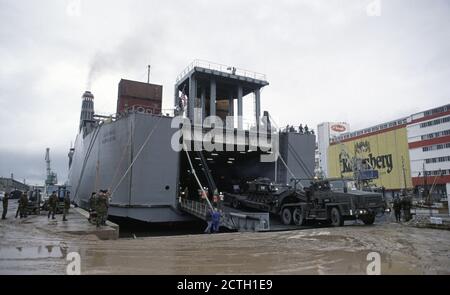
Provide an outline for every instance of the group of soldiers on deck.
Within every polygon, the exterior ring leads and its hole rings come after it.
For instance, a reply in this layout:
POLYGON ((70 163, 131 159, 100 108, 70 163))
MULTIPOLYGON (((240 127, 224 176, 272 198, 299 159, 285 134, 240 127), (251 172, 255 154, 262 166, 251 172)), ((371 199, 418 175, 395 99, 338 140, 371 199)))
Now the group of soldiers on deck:
POLYGON ((308 125, 303 126, 301 123, 297 128, 292 125, 288 125, 281 131, 280 129, 280 132, 291 133, 310 134, 315 134, 313 129, 309 129, 308 125))

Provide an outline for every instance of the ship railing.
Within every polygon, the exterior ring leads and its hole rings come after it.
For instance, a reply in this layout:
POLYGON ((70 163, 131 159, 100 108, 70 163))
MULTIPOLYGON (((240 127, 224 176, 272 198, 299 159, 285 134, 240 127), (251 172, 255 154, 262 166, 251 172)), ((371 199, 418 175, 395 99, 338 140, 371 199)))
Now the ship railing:
MULTIPOLYGON (((220 225, 227 228, 231 230, 246 231, 268 231, 270 227, 269 213, 261 212, 230 212, 222 211, 220 221, 220 225)), ((206 202, 189 200, 180 196, 179 200, 181 209, 186 212, 203 220, 206 220, 206 214, 208 214, 208 206, 206 202)))
POLYGON ((193 69, 196 67, 199 67, 207 69, 214 70, 222 72, 229 72, 234 75, 241 76, 254 79, 263 81, 267 81, 266 79, 266 75, 261 73, 244 69, 231 66, 204 60, 196 59, 183 70, 176 78, 176 82, 178 82, 184 77, 193 69))

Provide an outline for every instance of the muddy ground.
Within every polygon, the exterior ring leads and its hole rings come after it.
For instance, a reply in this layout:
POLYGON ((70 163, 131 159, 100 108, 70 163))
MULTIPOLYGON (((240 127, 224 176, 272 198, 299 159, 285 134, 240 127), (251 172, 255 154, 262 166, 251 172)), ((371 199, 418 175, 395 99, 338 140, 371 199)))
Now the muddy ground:
MULTIPOLYGON (((93 235, 76 235, 54 230, 55 222, 47 220, 46 216, 33 216, 22 220, 13 218, 13 210, 11 206, 7 221, 0 220, 0 274, 66 274, 67 263, 66 254, 75 251, 81 255, 81 274, 366 274, 367 254, 371 252, 378 252, 381 257, 381 274, 450 274, 450 231, 431 229, 421 229, 384 221, 372 226, 350 223, 343 227, 260 233, 225 233, 209 235, 200 234, 130 238, 108 241, 102 241, 93 235)), ((61 222, 61 216, 58 216, 57 224, 61 222)))

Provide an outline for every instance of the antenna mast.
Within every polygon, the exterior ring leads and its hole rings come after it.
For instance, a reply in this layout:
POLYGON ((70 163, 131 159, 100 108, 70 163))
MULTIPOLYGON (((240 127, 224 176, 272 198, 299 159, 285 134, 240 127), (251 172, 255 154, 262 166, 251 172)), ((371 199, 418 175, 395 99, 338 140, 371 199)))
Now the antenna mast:
POLYGON ((148 76, 147 82, 149 85, 150 81, 150 73, 151 65, 148 65, 148 73, 147 77, 148 76))

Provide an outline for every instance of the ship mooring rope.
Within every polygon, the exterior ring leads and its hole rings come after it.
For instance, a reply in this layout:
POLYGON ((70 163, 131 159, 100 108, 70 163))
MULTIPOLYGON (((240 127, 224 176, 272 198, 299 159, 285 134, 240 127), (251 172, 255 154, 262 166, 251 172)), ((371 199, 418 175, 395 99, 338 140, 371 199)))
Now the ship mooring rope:
POLYGON ((311 171, 304 162, 295 150, 293 146, 288 142, 288 147, 289 149, 292 153, 296 161, 301 167, 305 173, 308 177, 312 178, 314 177, 314 173, 312 172, 311 171))
POLYGON ((206 192, 201 184, 194 168, 188 152, 186 145, 183 139, 183 149, 185 150, 187 158, 193 174, 202 192, 203 196, 205 196, 205 198, 208 204, 212 211, 214 209, 208 197, 206 192))
POLYGON ((111 198, 112 198, 114 194, 134 164, 143 150, 145 146, 146 146, 154 132, 158 126, 163 117, 162 114, 159 119, 156 123, 155 125, 152 129, 144 142, 134 158, 132 162, 127 169, 111 193, 111 198))
POLYGON ((93 148, 95 140, 96 139, 103 124, 100 124, 96 130, 95 130, 88 147, 86 156, 84 160, 82 168, 79 179, 78 181, 76 190, 74 196, 74 202, 78 197, 78 192, 82 179, 87 162, 93 148))
MULTIPOLYGON (((278 156, 287 169, 288 171, 294 179, 298 179, 297 178, 289 168, 288 166, 281 155, 281 154, 278 153, 278 156)), ((300 185, 303 190, 304 188, 304 186, 300 183, 302 182, 297 183, 300 185)))
MULTIPOLYGON (((297 178, 290 169, 279 152, 277 152, 277 156, 276 162, 278 158, 279 157, 282 162, 286 168, 289 173, 290 173, 293 178, 297 179, 297 178)), ((269 118, 271 123, 274 124, 277 130, 279 129, 277 124, 275 122, 270 114, 269 113, 269 118)), ((303 186, 300 181, 298 184, 300 185, 303 190, 304 188, 304 186, 303 186)))
POLYGON ((123 161, 125 157, 126 153, 131 146, 132 137, 130 132, 130 134, 129 139, 127 144, 124 148, 120 159, 117 165, 112 179, 108 188, 110 190, 119 173, 120 168, 123 161))

